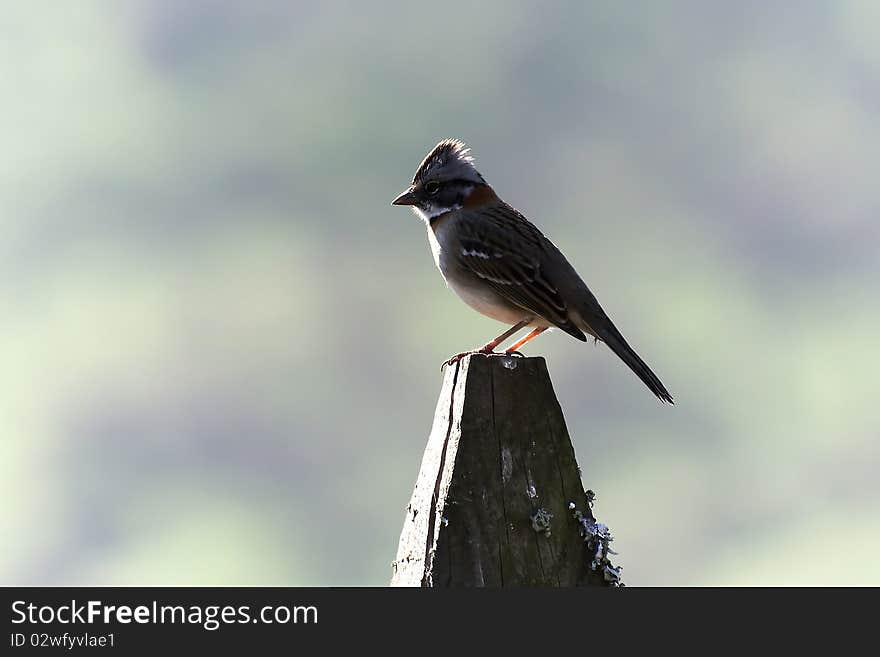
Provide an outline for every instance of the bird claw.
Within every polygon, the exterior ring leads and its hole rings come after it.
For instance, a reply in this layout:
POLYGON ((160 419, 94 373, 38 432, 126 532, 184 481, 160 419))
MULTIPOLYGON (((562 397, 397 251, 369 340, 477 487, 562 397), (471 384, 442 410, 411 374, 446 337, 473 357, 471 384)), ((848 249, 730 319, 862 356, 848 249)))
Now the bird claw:
POLYGON ((457 362, 466 356, 480 354, 490 356, 510 356, 522 358, 526 358, 522 352, 515 350, 509 350, 502 352, 496 352, 488 347, 484 347, 479 349, 463 352, 453 356, 444 362, 441 366, 441 372, 447 367, 457 362))
POLYGON ((441 372, 448 366, 452 365, 458 362, 462 358, 467 355, 474 352, 464 352, 455 355, 448 359, 441 364, 441 372))
POLYGON ((491 348, 487 346, 485 346, 478 349, 462 352, 451 357, 441 365, 441 372, 448 366, 458 362, 461 359, 466 356, 478 354, 487 355, 505 355, 497 353, 491 348))

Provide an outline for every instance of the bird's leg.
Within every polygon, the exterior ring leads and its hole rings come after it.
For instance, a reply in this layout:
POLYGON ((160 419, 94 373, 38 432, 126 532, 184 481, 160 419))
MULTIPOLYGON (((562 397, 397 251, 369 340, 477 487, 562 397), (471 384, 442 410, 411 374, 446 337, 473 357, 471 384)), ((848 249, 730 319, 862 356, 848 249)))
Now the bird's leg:
POLYGON ((536 328, 509 348, 505 350, 505 353, 509 355, 518 353, 518 349, 545 331, 549 327, 543 327, 539 328, 536 328))
POLYGON ((531 322, 533 318, 529 317, 516 324, 493 340, 477 350, 480 353, 492 353, 497 346, 507 340, 511 336, 525 327, 531 322))
POLYGON ((457 354, 445 362, 444 366, 453 364, 465 356, 478 353, 483 354, 490 354, 494 352, 495 347, 502 343, 511 336, 525 327, 533 320, 533 317, 527 317, 494 339, 478 349, 457 354))

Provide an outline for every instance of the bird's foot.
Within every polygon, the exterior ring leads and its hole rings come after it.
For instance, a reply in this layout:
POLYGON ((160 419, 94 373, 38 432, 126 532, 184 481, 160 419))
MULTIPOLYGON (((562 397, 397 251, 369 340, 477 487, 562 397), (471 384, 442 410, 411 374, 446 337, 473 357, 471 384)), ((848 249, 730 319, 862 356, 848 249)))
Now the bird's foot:
POLYGON ((462 352, 451 357, 441 365, 441 371, 446 367, 455 363, 466 356, 477 354, 488 355, 504 355, 494 352, 494 345, 488 345, 488 344, 478 349, 462 352))

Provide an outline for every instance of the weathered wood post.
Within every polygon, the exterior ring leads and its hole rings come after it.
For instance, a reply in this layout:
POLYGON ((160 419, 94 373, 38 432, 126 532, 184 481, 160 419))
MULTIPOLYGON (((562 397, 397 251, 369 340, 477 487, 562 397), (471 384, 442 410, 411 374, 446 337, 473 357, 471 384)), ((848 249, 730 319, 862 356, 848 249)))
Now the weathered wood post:
POLYGON ((591 511, 592 493, 585 493, 569 435, 543 358, 471 355, 446 369, 433 425, 411 501, 408 506, 393 568, 392 586, 466 587, 618 585, 620 571, 609 562, 611 536, 605 526, 595 522, 591 511))

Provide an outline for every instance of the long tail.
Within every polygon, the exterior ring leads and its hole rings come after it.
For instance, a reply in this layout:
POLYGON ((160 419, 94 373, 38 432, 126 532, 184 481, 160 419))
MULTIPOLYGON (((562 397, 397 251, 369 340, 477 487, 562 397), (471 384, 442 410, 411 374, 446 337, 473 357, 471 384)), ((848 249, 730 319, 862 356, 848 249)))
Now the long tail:
POLYGON ((648 366, 631 347, 610 320, 603 322, 601 327, 593 327, 600 340, 604 341, 609 347, 645 384, 661 401, 674 404, 673 398, 659 379, 648 366))

